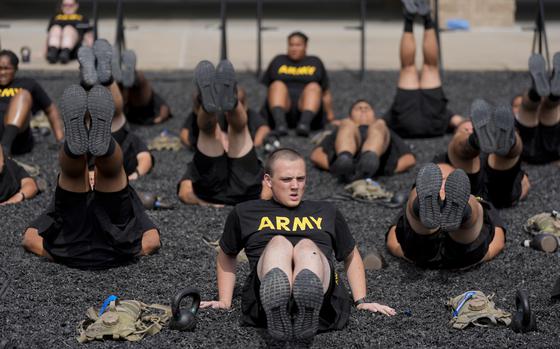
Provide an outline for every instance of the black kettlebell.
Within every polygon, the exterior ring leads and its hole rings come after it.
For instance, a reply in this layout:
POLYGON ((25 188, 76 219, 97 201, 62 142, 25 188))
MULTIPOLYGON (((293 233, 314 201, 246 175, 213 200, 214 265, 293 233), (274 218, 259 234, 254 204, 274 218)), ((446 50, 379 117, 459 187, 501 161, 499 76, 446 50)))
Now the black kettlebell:
POLYGON ((531 311, 528 294, 525 290, 518 290, 516 298, 516 306, 517 310, 512 319, 511 327, 514 332, 520 333, 524 333, 537 330, 535 314, 531 311))
POLYGON ((198 311, 201 299, 198 290, 194 288, 186 288, 179 292, 172 300, 171 306, 172 310, 172 317, 170 323, 170 328, 174 330, 183 331, 194 331, 196 324, 196 315, 198 311), (190 309, 180 309, 181 301, 186 297, 192 297, 192 303, 190 309))

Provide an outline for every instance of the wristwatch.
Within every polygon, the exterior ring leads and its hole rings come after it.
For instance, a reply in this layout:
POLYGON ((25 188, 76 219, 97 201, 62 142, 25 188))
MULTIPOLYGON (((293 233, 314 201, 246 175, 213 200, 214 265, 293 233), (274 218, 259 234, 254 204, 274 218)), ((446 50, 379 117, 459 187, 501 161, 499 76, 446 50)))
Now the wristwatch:
POLYGON ((354 302, 354 306, 356 307, 361 304, 368 303, 368 300, 367 302, 366 297, 363 297, 355 301, 354 302))

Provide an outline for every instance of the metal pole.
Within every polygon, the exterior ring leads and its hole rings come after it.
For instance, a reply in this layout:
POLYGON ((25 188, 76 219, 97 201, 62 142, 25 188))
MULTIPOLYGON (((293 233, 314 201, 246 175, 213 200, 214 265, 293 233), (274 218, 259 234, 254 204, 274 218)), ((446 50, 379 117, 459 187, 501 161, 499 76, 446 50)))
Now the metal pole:
MULTIPOLYGON (((550 71, 551 67, 550 57, 549 50, 548 41, 546 32, 545 19, 545 13, 544 4, 543 0, 539 0, 539 15, 541 36, 540 38, 542 42, 544 45, 547 64, 548 71, 549 69, 550 71)), ((542 51, 542 47, 540 47, 541 53, 542 51)))
POLYGON ((367 4, 366 0, 361 0, 360 4, 361 20, 361 44, 360 42, 361 48, 361 61, 360 65, 361 69, 360 77, 361 81, 363 81, 365 77, 365 54, 366 56, 365 47, 365 40, 366 22, 366 18, 367 4))
POLYGON ((441 79, 443 79, 444 75, 444 69, 442 55, 441 43, 440 36, 439 13, 439 0, 435 0, 434 3, 434 19, 435 23, 436 37, 438 45, 438 56, 440 75, 441 79))
POLYGON ((227 0, 221 0, 221 14, 220 12, 221 20, 221 52, 220 59, 222 60, 227 59, 227 48, 226 27, 226 16, 227 4, 227 0))
POLYGON ((259 78, 262 72, 262 23, 263 7, 262 0, 257 0, 257 64, 256 75, 257 79, 259 78))
POLYGON ((98 2, 97 0, 93 0, 92 5, 93 28, 93 31, 94 41, 98 39, 98 2))

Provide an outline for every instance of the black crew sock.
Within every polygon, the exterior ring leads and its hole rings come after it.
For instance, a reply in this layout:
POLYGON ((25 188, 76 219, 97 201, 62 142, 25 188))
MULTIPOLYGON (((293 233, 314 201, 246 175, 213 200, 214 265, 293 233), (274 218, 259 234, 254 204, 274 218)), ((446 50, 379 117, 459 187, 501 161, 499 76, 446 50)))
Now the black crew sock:
POLYGON ((475 150, 480 150, 480 148, 479 141, 477 136, 473 131, 473 133, 469 135, 468 140, 467 140, 469 145, 475 150))
POLYGON ((65 141, 63 145, 63 149, 65 154, 69 157, 73 159, 76 159, 81 157, 83 155, 77 155, 72 153, 69 147, 67 142, 65 141))
POLYGON ((556 96, 551 94, 552 95, 549 95, 548 99, 550 100, 548 101, 556 102, 560 101, 560 96, 556 96))
POLYGON ((539 95, 533 85, 529 90, 528 92, 528 96, 530 100, 534 102, 538 102, 541 100, 541 96, 539 95))
POLYGON ((273 117, 275 123, 276 129, 280 126, 282 126, 286 127, 286 119, 285 121, 286 114, 285 110, 281 107, 274 107, 271 109, 271 113, 273 117))
POLYGON ((313 119, 316 113, 312 111, 308 110, 304 110, 301 114, 301 116, 299 122, 299 123, 304 125, 308 127, 310 126, 313 119))
POLYGON ((416 197, 413 202, 412 205, 412 212, 416 218, 419 218, 420 216, 419 209, 420 211, 419 205, 419 201, 418 197, 416 197))
POLYGON ((435 23, 430 15, 428 15, 424 17, 424 29, 426 30, 435 28, 435 23))
POLYGON ((405 16, 404 31, 404 32, 408 32, 412 33, 413 32, 413 28, 414 24, 413 19, 409 18, 410 17, 405 16))
POLYGON ((62 64, 66 64, 70 61, 70 57, 71 51, 69 48, 64 48, 63 50, 62 48, 58 56, 59 60, 62 64))
POLYGON ((340 157, 347 157, 352 159, 353 158, 353 154, 351 152, 347 151, 343 151, 337 154, 337 158, 340 157))
POLYGON ((116 143, 113 137, 111 135, 110 142, 107 152, 101 157, 108 157, 112 155, 115 151, 116 147, 116 143))
POLYGON ((20 130, 17 126, 8 124, 4 126, 4 130, 1 143, 3 147, 5 152, 9 155, 11 155, 11 153, 12 145, 20 130))

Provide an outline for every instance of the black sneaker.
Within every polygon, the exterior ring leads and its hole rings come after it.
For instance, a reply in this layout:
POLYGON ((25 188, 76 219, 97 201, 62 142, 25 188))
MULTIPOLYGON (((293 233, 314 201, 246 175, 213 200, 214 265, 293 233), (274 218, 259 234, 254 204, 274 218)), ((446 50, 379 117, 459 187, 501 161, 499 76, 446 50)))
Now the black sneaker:
POLYGON ((226 112, 234 110, 238 103, 237 92, 237 84, 235 72, 233 65, 229 60, 223 60, 217 65, 215 76, 215 89, 217 98, 217 102, 221 111, 226 112))
POLYGON ((442 216, 441 225, 442 229, 449 232, 457 230, 460 226, 464 217, 470 195, 470 183, 467 175, 461 168, 454 171, 447 177, 445 185, 445 196, 444 205, 442 211, 442 216))
POLYGON ((54 64, 57 63, 59 55, 59 49, 55 47, 51 46, 49 48, 48 46, 47 56, 47 60, 50 64, 54 64))
POLYGON ((216 113, 219 109, 215 92, 215 77, 216 73, 213 64, 206 60, 199 62, 195 69, 193 82, 198 92, 198 95, 205 111, 209 113, 216 113))
POLYGON ((293 297, 298 310, 294 318, 294 326, 293 324, 294 337, 299 340, 306 340, 314 337, 318 330, 319 326, 319 315, 324 296, 322 283, 319 277, 314 273, 308 269, 303 269, 295 278, 293 285, 293 297))
POLYGON ((560 52, 558 52, 554 54, 553 59, 553 69, 552 76, 550 82, 550 94, 557 97, 560 97, 560 52))
POLYGON ((529 70, 534 87, 537 93, 542 97, 546 97, 550 95, 550 84, 547 72, 545 60, 542 55, 538 54, 532 54, 529 60, 529 70))
POLYGON ((515 135, 515 125, 513 112, 510 106, 504 105, 495 109, 494 116, 495 131, 494 138, 495 148, 494 150, 495 154, 502 156, 506 156, 514 145, 516 140, 515 135))
POLYGON ((82 155, 88 152, 88 134, 84 120, 84 117, 87 110, 87 99, 88 99, 86 91, 80 85, 71 85, 64 90, 64 91, 59 104, 65 130, 65 139, 71 153, 75 155, 82 155))
POLYGON ((415 0, 401 0, 403 7, 404 16, 409 19, 413 20, 418 11, 417 5, 415 0))
POLYGON ((330 167, 330 172, 337 177, 340 181, 345 182, 349 182, 352 178, 354 174, 355 168, 353 156, 346 153, 342 153, 337 155, 337 157, 330 167))
POLYGON ((96 66, 97 74, 99 81, 102 85, 108 85, 112 83, 112 54, 113 50, 112 47, 108 41, 104 39, 99 39, 94 42, 93 48, 94 54, 96 58, 96 66))
POLYGON ((292 326, 288 309, 288 303, 291 295, 289 277, 279 268, 272 268, 264 277, 261 283, 260 290, 260 299, 266 315, 268 332, 274 339, 285 341, 290 340, 292 336, 292 326))
POLYGON ((306 124, 308 123, 300 122, 296 127, 296 134, 299 136, 304 137, 308 137, 310 133, 310 125, 306 124))
POLYGON ((371 151, 361 152, 359 159, 356 170, 356 179, 360 179, 371 178, 376 174, 379 168, 380 163, 379 162, 379 158, 375 152, 371 151))
POLYGON ((416 184, 417 198, 419 206, 419 213, 418 213, 421 223, 428 229, 434 229, 440 227, 441 223, 441 210, 439 196, 440 189, 443 181, 441 171, 437 165, 433 163, 428 163, 421 168, 416 177, 416 184))
POLYGON ((424 17, 430 15, 431 11, 431 7, 429 1, 430 0, 415 0, 415 2, 417 10, 417 14, 420 16, 424 17))
POLYGON ((94 52, 92 48, 85 46, 81 46, 78 51, 78 60, 80 67, 80 74, 82 83, 88 88, 93 86, 98 83, 98 77, 96 69, 94 52))
POLYGON ((267 153, 271 153, 281 147, 280 139, 278 135, 277 135, 275 131, 271 131, 265 138, 263 142, 263 148, 266 154, 267 153))
POLYGON ((487 102, 481 99, 476 99, 471 106, 471 117, 474 133, 477 137, 480 149, 482 151, 489 154, 494 152, 496 147, 495 144, 495 133, 496 135, 495 127, 492 116, 492 108, 487 102))
POLYGON ((70 60, 70 49, 66 48, 62 49, 61 48, 58 58, 61 64, 67 64, 70 60))
POLYGON ((111 124, 115 108, 111 92, 105 87, 100 85, 96 85, 88 93, 87 105, 91 118, 91 126, 89 132, 89 150, 92 155, 97 156, 102 156, 106 154, 110 145, 111 137, 111 124))
POLYGON ((122 83, 123 87, 128 88, 132 87, 135 82, 136 67, 137 59, 136 54, 131 50, 126 50, 122 52, 122 66, 121 70, 122 74, 122 83))

